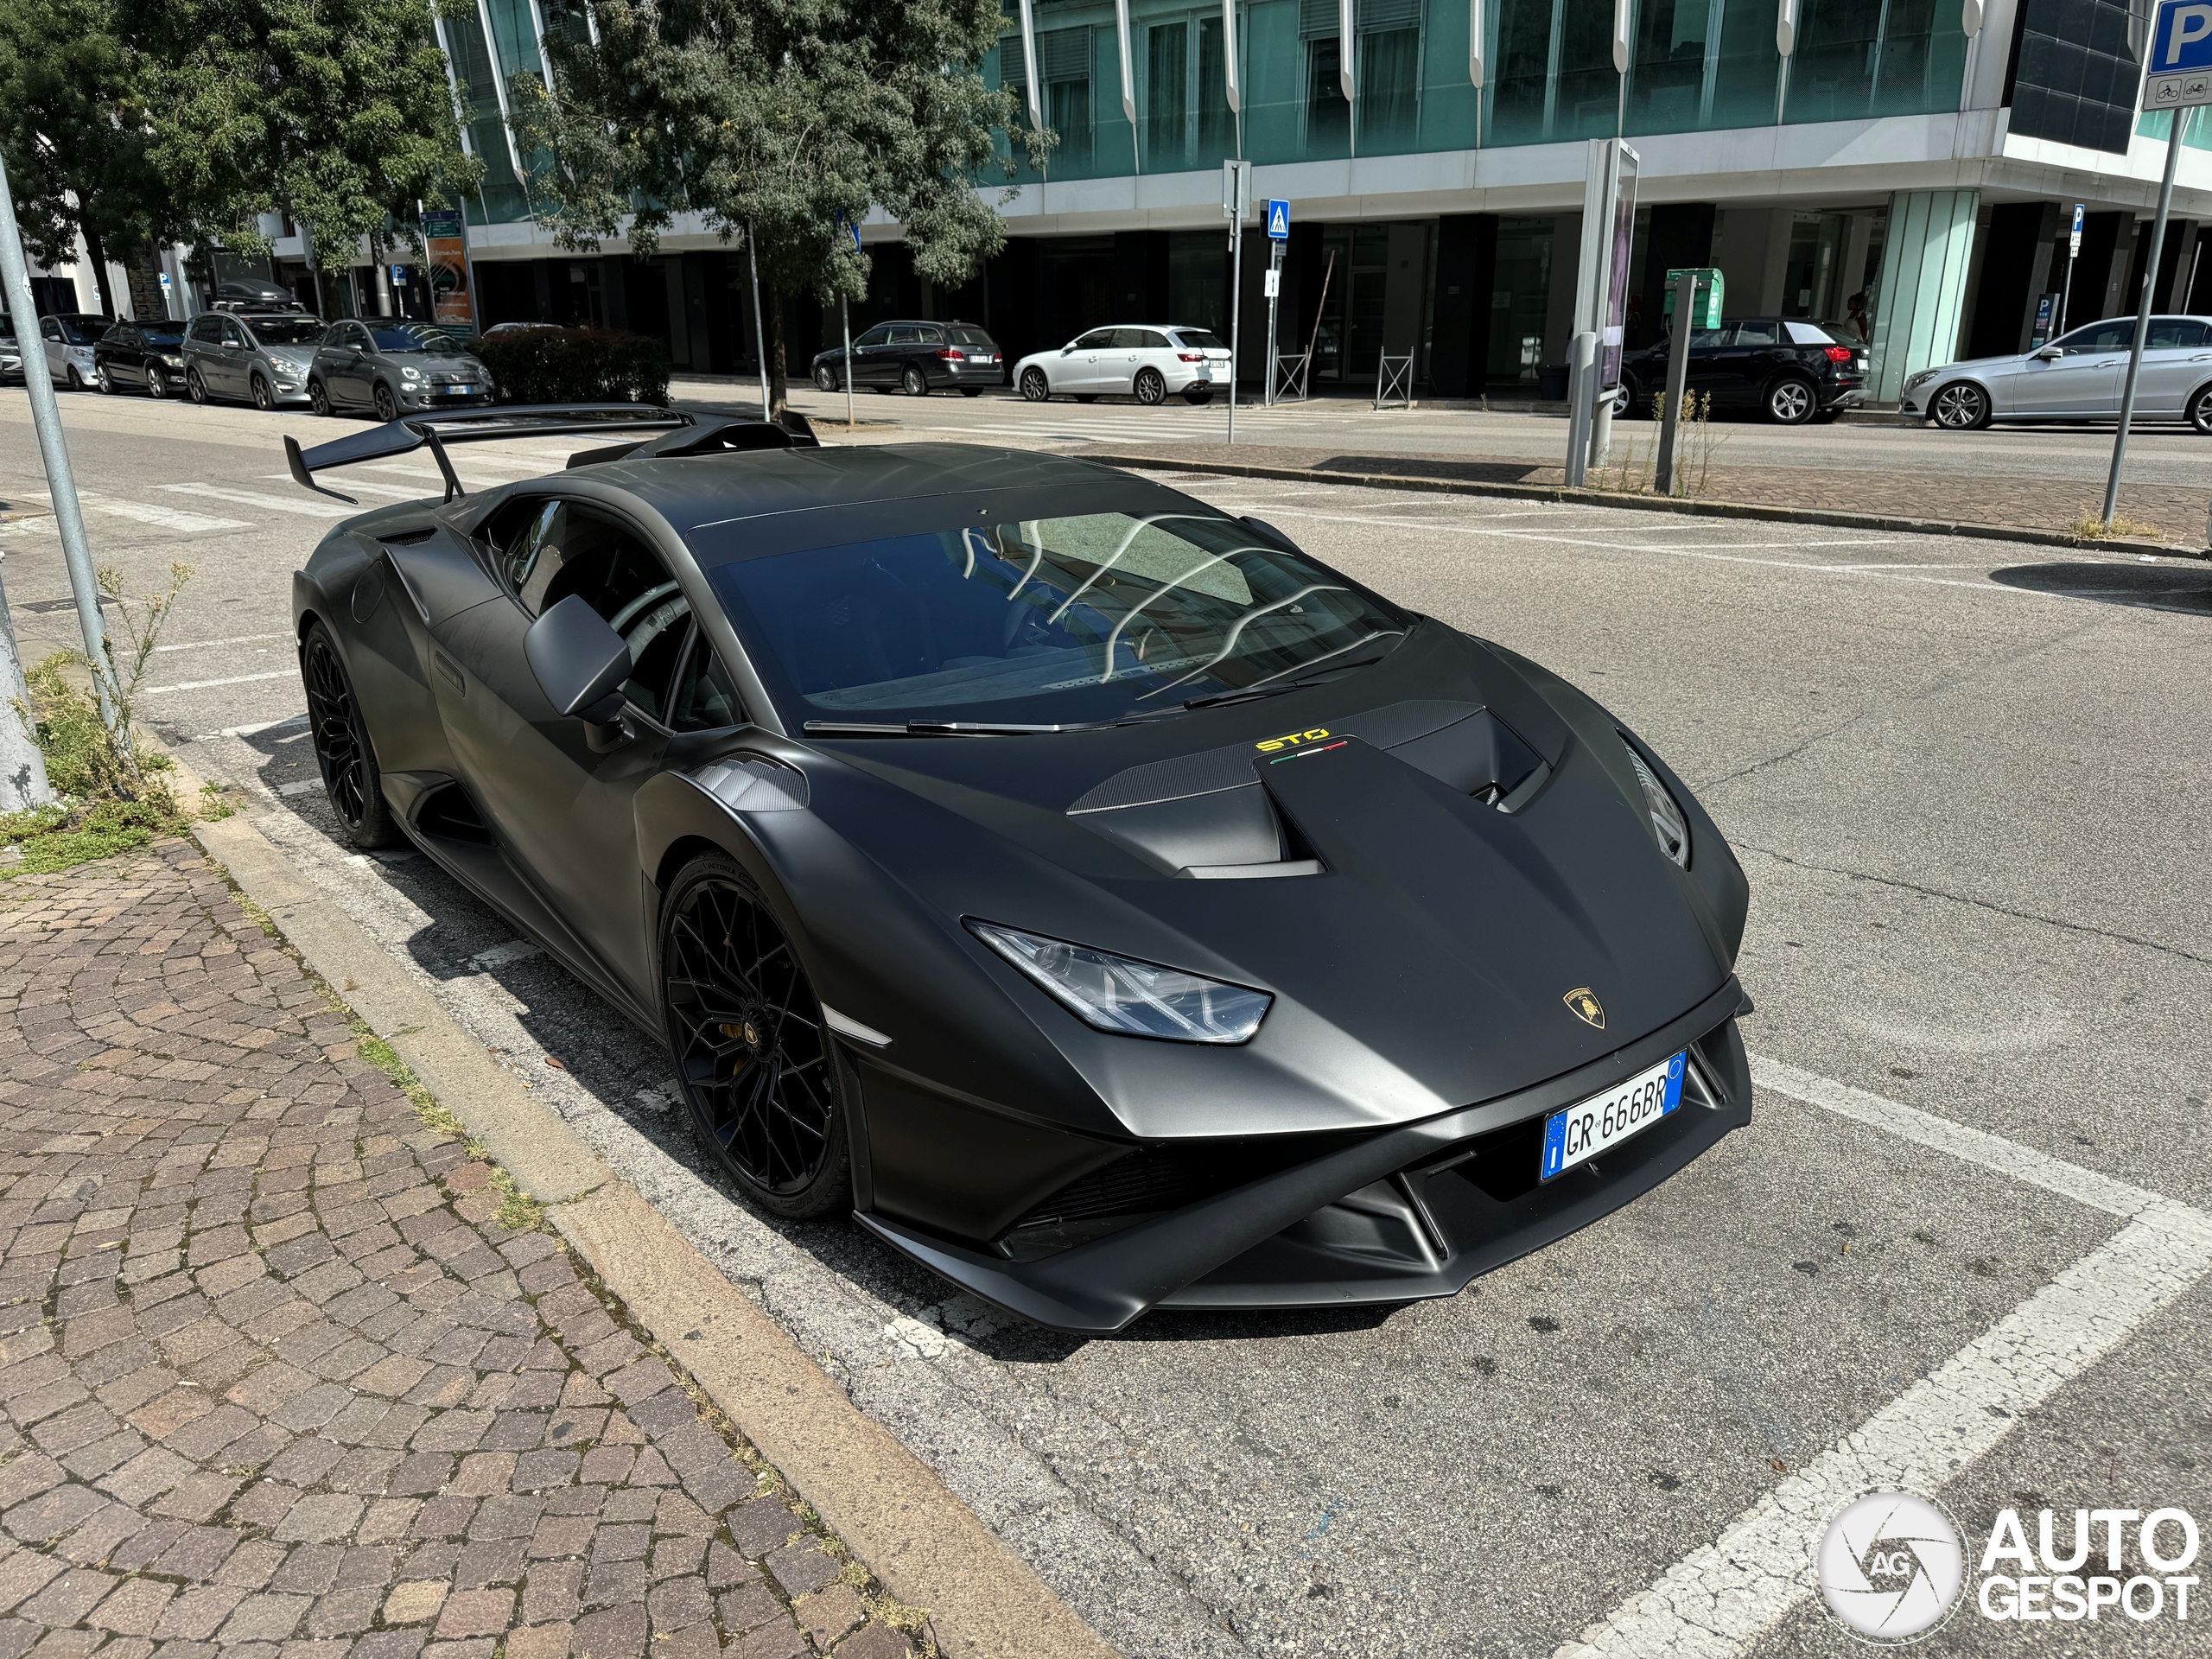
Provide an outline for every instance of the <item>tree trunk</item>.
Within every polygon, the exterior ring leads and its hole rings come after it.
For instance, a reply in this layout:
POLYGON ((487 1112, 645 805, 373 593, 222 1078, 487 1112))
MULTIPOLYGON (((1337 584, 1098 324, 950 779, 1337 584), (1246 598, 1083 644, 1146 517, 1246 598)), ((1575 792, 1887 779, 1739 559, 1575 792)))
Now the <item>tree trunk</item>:
MULTIPOLYGON (((103 238, 98 231, 80 218, 79 228, 85 242, 87 256, 92 266, 100 308, 104 315, 112 318, 118 316, 111 296, 103 238)), ((79 196, 80 216, 89 206, 85 198, 79 196)))
POLYGON ((784 296, 779 289, 764 289, 762 295, 770 340, 769 382, 770 406, 766 418, 779 423, 788 402, 784 306, 784 296))

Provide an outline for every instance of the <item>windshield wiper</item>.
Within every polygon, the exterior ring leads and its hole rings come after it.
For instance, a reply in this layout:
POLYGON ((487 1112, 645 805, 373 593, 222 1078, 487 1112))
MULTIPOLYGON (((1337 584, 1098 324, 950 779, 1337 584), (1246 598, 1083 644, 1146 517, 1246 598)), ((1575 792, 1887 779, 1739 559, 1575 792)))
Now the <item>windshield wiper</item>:
POLYGON ((1209 694, 1186 700, 1180 706, 1185 710, 1249 701, 1325 683, 1330 676, 1380 662, 1386 652, 1354 661, 1333 665, 1315 674, 1300 679, 1266 685, 1209 694))
POLYGON ((962 721, 942 720, 920 720, 900 722, 860 722, 808 721, 803 726, 804 734, 818 736, 973 736, 1029 735, 1098 729, 1108 721, 1057 724, 962 721))

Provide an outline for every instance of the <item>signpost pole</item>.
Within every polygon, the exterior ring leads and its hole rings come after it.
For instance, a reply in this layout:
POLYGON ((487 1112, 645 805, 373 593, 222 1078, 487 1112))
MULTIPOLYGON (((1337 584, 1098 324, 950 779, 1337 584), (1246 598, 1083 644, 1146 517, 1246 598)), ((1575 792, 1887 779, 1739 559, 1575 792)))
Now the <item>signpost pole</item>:
POLYGON ((1265 405, 1271 408, 1275 401, 1278 359, 1279 355, 1278 311, 1282 258, 1287 238, 1289 205, 1286 200, 1270 199, 1267 210, 1267 226, 1269 241, 1269 264, 1267 287, 1268 309, 1266 370, 1263 395, 1265 405))
POLYGON ((758 265, 757 243, 749 222, 746 227, 747 260, 751 283, 751 295, 754 324, 763 421, 772 421, 773 417, 771 404, 767 337, 763 326, 758 265))
POLYGON ((2187 113, 2177 109, 2147 255, 2120 410, 2119 421, 2101 517, 2108 532, 2115 513, 2128 436, 2135 405, 2144 350, 2187 113))
POLYGON ((2058 315, 2053 338, 2065 332, 2072 276, 2082 244, 2085 204, 2076 203, 2075 208, 2069 240, 2069 261, 2063 280, 2058 315))
POLYGON ((1249 210, 1250 162, 1240 160, 1224 162, 1224 212, 1230 220, 1229 244, 1232 257, 1231 289, 1231 334, 1229 387, 1227 442, 1233 447, 1238 371, 1241 360, 1240 319, 1241 315, 1241 233, 1243 218, 1249 210))

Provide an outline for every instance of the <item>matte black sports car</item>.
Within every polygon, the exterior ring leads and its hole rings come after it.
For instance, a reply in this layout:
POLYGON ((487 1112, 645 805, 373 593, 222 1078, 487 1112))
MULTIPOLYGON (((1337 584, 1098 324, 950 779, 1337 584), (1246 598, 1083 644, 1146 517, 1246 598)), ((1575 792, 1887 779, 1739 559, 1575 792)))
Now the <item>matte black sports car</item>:
POLYGON ((671 1047, 705 1149, 763 1209, 792 1217, 847 1209, 877 1236, 995 1304, 1069 1332, 1113 1332, 1151 1307, 1312 1306, 1440 1296, 1643 1194, 1750 1118, 1734 960, 1746 915, 1747 883, 1715 825, 1662 761, 1599 705, 1530 661, 1407 610, 1304 555, 1279 531, 1105 466, 957 444, 830 448, 762 423, 586 409, 421 416, 292 455, 294 475, 428 445, 449 477, 448 499, 370 511, 331 531, 295 580, 300 651, 321 770, 345 833, 364 848, 410 839, 671 1047), (591 430, 626 423, 629 442, 575 457, 568 471, 461 498, 444 448, 460 438, 591 430))

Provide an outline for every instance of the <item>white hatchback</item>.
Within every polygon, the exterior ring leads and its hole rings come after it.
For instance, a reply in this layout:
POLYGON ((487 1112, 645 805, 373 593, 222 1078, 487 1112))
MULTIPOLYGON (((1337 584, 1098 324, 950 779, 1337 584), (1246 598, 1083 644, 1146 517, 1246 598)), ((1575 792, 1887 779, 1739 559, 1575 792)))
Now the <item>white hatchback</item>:
POLYGON ((1143 404, 1158 405, 1173 393, 1194 404, 1204 404, 1230 379, 1230 348, 1208 330, 1178 325, 1109 326, 1090 330, 1059 350, 1030 354, 1015 365, 1014 383, 1026 400, 1040 403, 1057 396, 1071 396, 1084 403, 1103 396, 1128 396, 1143 404))

